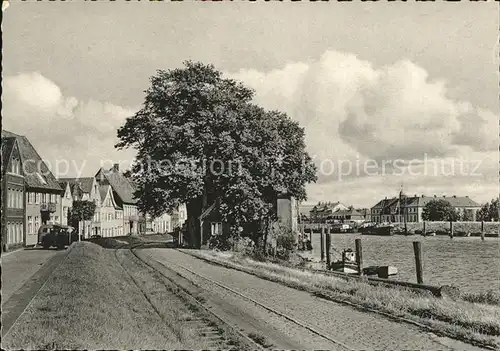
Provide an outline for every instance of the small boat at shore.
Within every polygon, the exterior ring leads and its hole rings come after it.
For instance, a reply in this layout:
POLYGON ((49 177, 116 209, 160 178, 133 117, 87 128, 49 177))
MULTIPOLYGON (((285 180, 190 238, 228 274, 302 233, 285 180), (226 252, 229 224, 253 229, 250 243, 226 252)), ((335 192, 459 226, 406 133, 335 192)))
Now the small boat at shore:
POLYGON ((436 236, 436 233, 434 232, 426 232, 428 233, 423 233, 420 235, 427 237, 425 236, 429 236, 433 237, 431 236, 436 236))
POLYGON ((359 272, 356 260, 356 256, 352 249, 347 249, 342 252, 342 259, 338 261, 331 263, 329 268, 333 271, 351 274, 358 274, 359 272))
MULTIPOLYGON (((330 264, 329 270, 336 272, 351 274, 359 274, 358 266, 356 260, 356 256, 355 252, 351 249, 347 249, 342 252, 342 259, 338 261, 334 262, 330 264)), ((363 274, 370 276, 376 275, 380 278, 384 278, 386 279, 392 276, 397 275, 398 271, 396 267, 390 266, 370 266, 363 269, 363 274)))

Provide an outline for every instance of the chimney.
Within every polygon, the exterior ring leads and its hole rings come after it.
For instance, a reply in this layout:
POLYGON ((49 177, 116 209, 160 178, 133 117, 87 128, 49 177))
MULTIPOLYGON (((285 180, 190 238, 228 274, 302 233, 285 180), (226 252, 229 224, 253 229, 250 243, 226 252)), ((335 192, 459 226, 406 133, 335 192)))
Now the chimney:
POLYGON ((113 171, 118 172, 119 172, 119 163, 115 163, 113 166, 113 171))

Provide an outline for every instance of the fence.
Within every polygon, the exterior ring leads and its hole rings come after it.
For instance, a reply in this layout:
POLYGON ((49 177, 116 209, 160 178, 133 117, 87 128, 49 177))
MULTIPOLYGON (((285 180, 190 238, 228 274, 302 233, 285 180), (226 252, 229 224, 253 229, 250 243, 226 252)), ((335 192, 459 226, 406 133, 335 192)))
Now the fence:
MULTIPOLYGON (((467 233, 479 235, 484 231, 485 234, 492 235, 498 235, 500 231, 500 222, 452 222, 452 228, 455 233, 467 233)), ((425 232, 450 231, 450 222, 434 221, 436 222, 429 221, 416 223, 412 222, 407 222, 406 225, 408 232, 413 234, 417 231, 425 232)), ((392 223, 396 226, 403 228, 405 227, 405 223, 392 223)))
MULTIPOLYGON (((500 232, 500 222, 452 222, 453 230, 456 234, 463 233, 469 233, 472 235, 480 236, 483 231, 485 235, 492 236, 498 236, 500 232)), ((414 234, 418 231, 426 233, 440 231, 445 232, 450 230, 450 222, 438 221, 433 222, 429 221, 424 222, 407 222, 406 226, 409 234, 414 234)), ((320 233, 324 227, 327 232, 331 232, 335 225, 331 224, 311 223, 298 225, 301 232, 309 234, 311 232, 320 233)), ((406 224, 397 222, 392 224, 403 229, 406 224)))

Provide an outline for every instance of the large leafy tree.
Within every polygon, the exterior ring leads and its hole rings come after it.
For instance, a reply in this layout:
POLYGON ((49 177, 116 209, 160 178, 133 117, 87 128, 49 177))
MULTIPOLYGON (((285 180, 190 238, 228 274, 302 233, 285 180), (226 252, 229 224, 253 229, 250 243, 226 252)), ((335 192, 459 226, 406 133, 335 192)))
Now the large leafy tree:
POLYGON ((422 215, 422 218, 427 221, 456 221, 460 218, 458 213, 449 202, 445 200, 440 199, 438 200, 433 200, 428 202, 424 207, 422 215))
POLYGON ((482 221, 499 221, 499 198, 495 198, 497 199, 493 199, 490 203, 485 203, 478 212, 477 215, 477 220, 482 221))
POLYGON ((243 226, 256 235, 262 234, 261 229, 271 221, 277 191, 286 191, 300 200, 305 198, 305 184, 316 180, 316 170, 305 150, 303 129, 280 111, 267 111, 251 103, 253 91, 236 81, 225 78, 212 66, 188 61, 183 68, 157 72, 151 79, 151 85, 147 91, 143 107, 118 130, 118 148, 133 147, 138 150, 137 161, 131 171, 132 177, 138 186, 137 195, 141 210, 156 215, 171 211, 181 204, 186 202, 188 215, 188 230, 192 244, 199 245, 196 235, 199 230, 198 218, 203 208, 219 199, 221 216, 233 227, 243 226))

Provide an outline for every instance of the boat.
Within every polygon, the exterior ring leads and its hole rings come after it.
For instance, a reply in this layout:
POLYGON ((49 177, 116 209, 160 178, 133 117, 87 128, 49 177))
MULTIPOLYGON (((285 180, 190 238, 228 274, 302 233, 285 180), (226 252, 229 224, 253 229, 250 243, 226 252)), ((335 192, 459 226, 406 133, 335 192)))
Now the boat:
POLYGON ((429 232, 425 233, 422 233, 422 236, 436 236, 436 233, 434 232, 429 232))
POLYGON ((356 260, 356 256, 352 249, 347 249, 342 252, 342 259, 338 261, 334 262, 330 264, 330 270, 337 272, 352 274, 359 274, 358 266, 356 260))
POLYGON ((370 224, 372 225, 363 226, 359 228, 359 232, 364 235, 374 235, 391 236, 395 234, 394 225, 390 224, 370 224))

